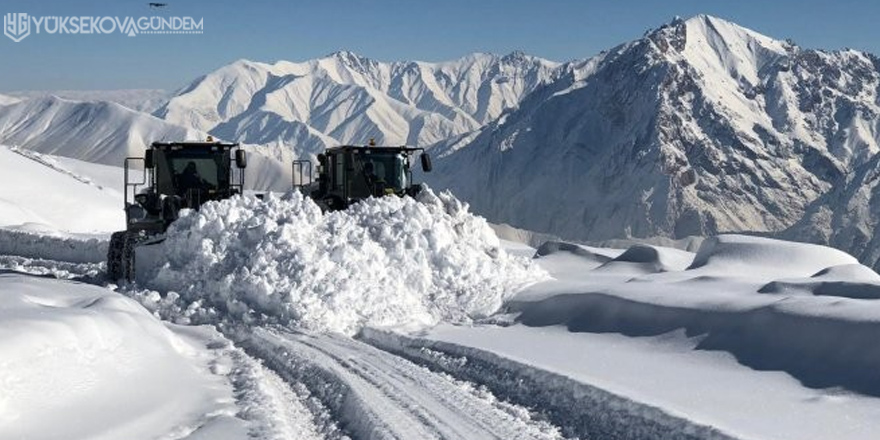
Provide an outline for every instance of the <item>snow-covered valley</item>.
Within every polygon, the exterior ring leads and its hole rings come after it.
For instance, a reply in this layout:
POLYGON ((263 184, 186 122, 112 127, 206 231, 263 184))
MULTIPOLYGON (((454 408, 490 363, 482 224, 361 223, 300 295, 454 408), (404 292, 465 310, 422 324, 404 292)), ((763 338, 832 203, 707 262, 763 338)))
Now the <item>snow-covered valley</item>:
MULTIPOLYGON (((106 233, 51 231, 52 224, 26 228, 31 214, 6 221, 15 226, 0 239, 0 330, 0 373, 5 391, 0 402, 0 436, 15 438, 100 438, 606 438, 871 439, 880 427, 880 392, 877 388, 880 359, 872 344, 880 323, 880 276, 845 253, 820 246, 740 236, 707 238, 696 253, 647 245, 618 249, 550 242, 538 249, 497 239, 490 226, 449 195, 368 201, 353 211, 325 215, 295 193, 261 201, 248 197, 210 205, 181 219, 166 242, 166 258, 146 285, 117 286, 105 280, 103 264, 76 257, 106 253, 106 233)), ((43 155, 38 162, 9 150, 17 167, 34 164, 32 171, 100 188, 113 170, 43 155)), ((81 210, 119 202, 119 194, 110 190, 82 200, 81 210)), ((54 191, 73 185, 62 179, 54 191)))

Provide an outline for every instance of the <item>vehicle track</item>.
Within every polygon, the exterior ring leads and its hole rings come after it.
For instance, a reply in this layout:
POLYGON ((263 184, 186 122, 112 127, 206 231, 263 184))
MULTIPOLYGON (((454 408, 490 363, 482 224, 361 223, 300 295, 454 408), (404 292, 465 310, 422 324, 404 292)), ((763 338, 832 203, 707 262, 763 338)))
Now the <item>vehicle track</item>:
POLYGON ((290 383, 302 383, 321 400, 351 437, 357 439, 563 439, 557 428, 545 421, 533 419, 531 413, 524 408, 498 401, 487 390, 442 374, 432 372, 405 359, 342 335, 294 333, 280 330, 257 329, 245 335, 240 331, 236 341, 252 356, 262 359, 266 365, 290 383))
POLYGON ((540 409, 541 413, 567 436, 600 440, 613 439, 642 440, 734 440, 738 438, 713 427, 689 420, 682 414, 672 414, 662 409, 620 396, 593 385, 476 348, 367 328, 359 338, 366 343, 409 360, 437 372, 448 374, 458 379, 483 384, 497 396, 514 403, 540 409))

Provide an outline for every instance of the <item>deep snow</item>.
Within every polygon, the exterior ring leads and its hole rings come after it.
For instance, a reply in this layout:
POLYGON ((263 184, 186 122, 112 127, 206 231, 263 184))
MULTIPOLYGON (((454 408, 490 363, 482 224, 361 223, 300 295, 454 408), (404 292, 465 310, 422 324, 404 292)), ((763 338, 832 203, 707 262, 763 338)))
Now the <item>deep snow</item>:
POLYGON ((79 233, 105 232, 120 229, 124 224, 122 192, 122 170, 75 160, 60 161, 53 157, 8 147, 0 146, 0 172, 3 176, 3 183, 0 187, 0 227, 44 231, 61 231, 79 233), (115 173, 119 177, 115 186, 107 186, 115 173), (88 178, 88 174, 98 175, 100 180, 88 178))
POLYGON ((805 387, 789 375, 776 371, 756 371, 740 364, 729 353, 700 350, 701 336, 689 337, 680 330, 656 336, 634 338, 616 334, 592 333, 572 333, 561 327, 531 328, 519 325, 510 327, 462 327, 442 325, 416 337, 368 332, 367 340, 461 379, 483 383, 498 397, 524 405, 541 408, 566 435, 588 432, 594 435, 585 438, 686 438, 687 433, 697 433, 695 438, 725 438, 779 440, 873 440, 880 429, 880 399, 861 395, 838 388, 818 389, 805 387))
POLYGON ((226 378, 210 371, 211 356, 193 332, 192 337, 172 332, 134 301, 99 287, 0 271, 0 416, 0 438, 52 439, 57 438, 117 439, 124 438, 153 438, 158 435, 171 435, 175 438, 219 425, 229 432, 244 435, 241 421, 233 418, 237 410, 232 398, 232 388, 226 378))
POLYGON ((839 387, 880 397, 880 353, 873 342, 880 327, 879 276, 847 254, 823 246, 736 235, 724 235, 706 239, 689 266, 677 268, 660 265, 669 249, 659 249, 653 264, 621 261, 620 257, 605 263, 597 263, 594 256, 560 250, 537 259, 556 279, 529 287, 508 302, 507 311, 517 313, 516 321, 531 327, 562 326, 573 332, 594 333, 618 333, 636 337, 655 336, 682 329, 690 336, 702 335, 699 349, 729 352, 742 364, 757 369, 782 370, 811 388, 839 387))
MULTIPOLYGON (((557 242, 538 248, 537 266, 521 258, 536 251, 498 241, 484 222, 451 196, 427 194, 420 202, 396 199, 364 202, 348 212, 324 215, 296 194, 263 202, 243 197, 185 214, 161 247, 168 254, 138 285, 126 291, 154 313, 181 323, 209 323, 236 329, 273 324, 350 335, 370 326, 418 332, 424 339, 407 353, 454 366, 447 371, 542 411, 560 411, 553 422, 562 427, 591 418, 623 438, 633 434, 632 415, 694 434, 688 421, 755 438, 871 439, 878 430, 880 277, 848 255, 827 248, 741 236, 708 238, 696 254, 646 244, 615 250, 557 242), (599 411, 586 411, 584 398, 593 397, 599 411), (441 352, 431 338, 452 342, 441 352)), ((554 228, 581 236, 604 229, 636 231, 657 227, 678 234, 716 227, 774 229, 790 222, 839 175, 876 153, 876 128, 864 117, 875 110, 876 62, 855 51, 825 53, 790 47, 716 19, 703 16, 656 31, 617 53, 559 67, 526 57, 473 56, 459 64, 403 63, 397 84, 383 83, 388 67, 346 52, 302 65, 238 62, 200 80, 182 92, 162 116, 187 124, 182 127, 112 104, 39 98, 6 106, 0 96, 0 136, 29 148, 113 164, 155 137, 197 133, 190 125, 276 144, 251 157, 254 182, 288 186, 289 140, 317 147, 336 139, 378 138, 431 141, 476 127, 508 111, 483 133, 465 133, 446 149, 461 180, 519 216, 541 215, 554 228), (671 90, 654 90, 665 82, 646 81, 651 100, 601 99, 634 104, 634 111, 598 107, 599 123, 582 104, 609 93, 590 86, 604 60, 619 59, 604 75, 656 72, 620 55, 638 45, 649 48, 646 67, 669 67, 671 90), (599 164, 585 194, 550 191, 540 182, 524 182, 543 161, 570 186, 585 176, 583 163, 599 164), (633 120, 658 124, 655 150, 641 151, 633 120), (624 191, 606 211, 592 202, 591 189, 624 191), (594 149, 577 133, 600 134, 625 151, 594 149), (715 224, 688 211, 688 204, 715 209, 715 224), (634 168, 643 180, 614 183, 634 168), (564 214, 570 206, 590 206, 583 216, 564 214), (547 88, 538 87, 561 71, 566 73, 547 88), (695 196, 697 188, 718 190, 703 198, 695 196), (533 145, 554 147, 538 155, 533 145), (497 169, 513 170, 509 182, 497 169), (297 115, 291 103, 312 113, 297 115), (492 195, 492 187, 515 192, 492 195), (516 200, 537 204, 516 208, 516 200)), ((332 417, 298 403, 308 391, 263 368, 216 334, 163 326, 120 296, 87 286, 2 273, 0 285, 0 437, 41 437, 74 419, 82 423, 69 437, 237 437, 318 438, 335 428, 308 419, 332 417), (135 359, 158 368, 118 371, 135 359), (114 426, 102 425, 95 415, 113 414, 114 426), (101 350, 123 338, 134 342, 101 350)), ((0 227, 0 262, 1 267, 94 282, 107 247, 101 234, 121 227, 121 169, 0 147, 0 172, 12 182, 0 196, 0 227)), ((448 416, 436 418, 412 401, 438 378, 339 336, 296 336, 255 350, 282 373, 304 367, 285 350, 320 360, 341 388, 374 380, 351 394, 378 397, 413 413, 371 412, 372 426, 395 425, 398 420, 454 420, 445 404, 431 406, 448 416), (378 362, 353 365, 369 351, 378 362)), ((833 210, 843 202, 862 208, 873 186, 848 198, 866 179, 856 178, 815 209, 817 235, 828 234, 852 210, 833 210)), ((863 208, 850 233, 848 243, 870 243, 872 215, 863 208)), ((638 92, 641 82, 611 81, 622 90, 638 92)))
POLYGON ((184 212, 168 231, 165 241, 148 252, 158 256, 151 271, 137 275, 141 286, 167 293, 163 299, 154 294, 136 293, 146 306, 180 322, 219 323, 280 324, 298 328, 355 334, 363 326, 423 327, 445 321, 462 323, 494 313, 510 295, 526 285, 547 277, 527 259, 508 255, 484 220, 469 213, 466 205, 447 193, 435 194, 426 188, 417 199, 392 197, 362 201, 345 211, 322 214, 317 205, 297 192, 281 197, 271 195, 262 201, 248 196, 204 205, 201 210, 184 212))

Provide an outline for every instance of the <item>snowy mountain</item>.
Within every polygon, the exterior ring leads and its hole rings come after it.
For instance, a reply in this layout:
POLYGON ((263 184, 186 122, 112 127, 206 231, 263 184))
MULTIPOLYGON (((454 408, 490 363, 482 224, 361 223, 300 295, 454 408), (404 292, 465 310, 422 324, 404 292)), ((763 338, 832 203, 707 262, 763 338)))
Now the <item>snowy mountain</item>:
MULTIPOLYGON (((200 140, 208 136, 204 132, 172 124, 145 113, 139 112, 118 104, 104 101, 94 102, 78 102, 52 96, 28 99, 15 104, 0 107, 0 143, 40 153, 66 157, 101 164, 121 167, 126 157, 134 156, 142 158, 145 147, 155 141, 200 140)), ((248 145, 247 149, 251 151, 247 186, 256 189, 288 190, 290 186, 290 164, 292 157, 289 151, 277 147, 248 145)))
POLYGON ((343 142, 362 143, 373 137, 380 143, 428 145, 477 128, 519 102, 521 98, 558 72, 557 64, 520 53, 503 56, 475 54, 453 61, 441 63, 404 62, 384 64, 343 51, 324 58, 301 63, 279 62, 273 65, 246 61, 237 62, 202 77, 169 99, 162 90, 14 92, 15 97, 0 96, 0 142, 21 148, 103 164, 119 166, 126 156, 138 156, 151 141, 201 139, 209 132, 221 139, 242 141, 256 154, 251 159, 250 183, 257 189, 289 189, 291 159, 343 142), (162 104, 155 117, 145 112, 162 104))
MULTIPOLYGON (((16 91, 7 94, 11 97, 20 99, 41 98, 53 96, 70 100, 92 102, 106 101, 116 103, 134 110, 151 113, 166 103, 171 93, 160 89, 123 89, 121 90, 63 90, 41 91, 16 91)), ((2 103, 2 97, 0 97, 0 103, 2 103)))
MULTIPOLYGON (((435 188, 449 188, 492 221, 572 239, 601 240, 630 237, 682 237, 736 231, 779 233, 808 216, 787 233, 831 244, 832 226, 818 215, 822 204, 832 203, 831 189, 845 184, 880 151, 878 144, 878 60, 874 56, 851 50, 828 52, 807 49, 773 39, 718 18, 701 15, 688 20, 677 19, 636 40, 582 61, 559 64, 516 52, 505 56, 474 54, 450 62, 380 62, 343 51, 316 60, 268 64, 243 60, 211 72, 170 97, 152 116, 106 101, 81 102, 38 96, 19 102, 0 96, 0 134, 0 142, 42 152, 116 166, 154 140, 202 138, 208 131, 218 137, 257 145, 249 174, 257 188, 287 188, 291 158, 317 153, 326 146, 377 139, 377 143, 435 145, 436 171, 424 178, 435 188)), ((80 92, 78 99, 132 102, 159 91, 80 92)), ((875 216, 866 214, 859 228, 869 232, 875 216)), ((840 244, 842 248, 861 256, 862 249, 840 244)))
POLYGON ((726 231, 781 231, 799 220, 813 201, 828 191, 837 180, 866 162, 878 151, 878 85, 880 61, 871 55, 849 50, 830 52, 802 49, 790 43, 778 41, 720 19, 703 15, 685 21, 680 19, 585 62, 566 65, 557 79, 526 97, 518 108, 470 137, 454 139, 438 149, 442 156, 428 180, 436 187, 449 188, 491 220, 570 238, 595 240, 624 237, 709 235, 726 231))
POLYGON ((5 95, 0 94, 0 106, 13 104, 19 102, 19 99, 11 96, 5 95))
POLYGON ((474 54, 450 62, 430 63, 413 61, 384 63, 343 51, 322 58, 298 63, 283 61, 271 64, 241 60, 198 79, 170 99, 155 115, 175 124, 197 128, 223 138, 258 144, 283 144, 300 152, 314 153, 326 146, 342 143, 365 143, 370 137, 383 144, 429 145, 459 134, 471 131, 496 118, 506 109, 516 106, 523 97, 555 76, 559 69, 556 63, 516 52, 503 57, 487 54, 474 54))
POLYGON ((174 125, 151 116, 110 102, 78 102, 51 96, 49 97, 28 99, 16 104, 0 108, 0 143, 32 150, 42 153, 63 156, 96 163, 118 166, 122 165, 125 157, 142 155, 143 149, 152 141, 191 139, 202 139, 205 135, 197 130, 174 125))

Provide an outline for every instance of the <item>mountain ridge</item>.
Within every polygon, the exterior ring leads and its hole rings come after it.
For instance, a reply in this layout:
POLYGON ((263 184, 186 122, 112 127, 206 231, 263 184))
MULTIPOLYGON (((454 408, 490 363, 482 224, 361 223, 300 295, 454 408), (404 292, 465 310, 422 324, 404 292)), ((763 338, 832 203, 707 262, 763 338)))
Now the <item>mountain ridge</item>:
POLYGON ((503 56, 474 53, 455 60, 435 63, 408 61, 384 63, 346 51, 339 51, 322 58, 302 62, 278 61, 272 64, 240 60, 201 77, 179 92, 153 115, 183 125, 191 126, 228 138, 253 143, 283 143, 297 145, 300 151, 313 154, 331 143, 362 143, 371 138, 380 143, 431 145, 452 136, 475 130, 507 109, 518 104, 520 99, 554 74, 560 64, 518 53, 503 56), (271 128, 247 129, 240 123, 243 119, 260 121, 271 128), (323 139, 315 133, 322 133, 330 138, 323 139))
POLYGON ((738 231, 780 232, 799 220, 808 205, 878 151, 877 65, 872 56, 854 51, 823 52, 799 48, 705 14, 688 20, 676 20, 651 32, 643 38, 606 51, 586 70, 557 80, 544 95, 529 96, 511 112, 437 160, 438 173, 425 177, 438 188, 451 188, 491 220, 574 239, 593 240, 626 237, 666 236, 671 238, 738 231), (531 169, 552 170, 536 176, 531 169))

